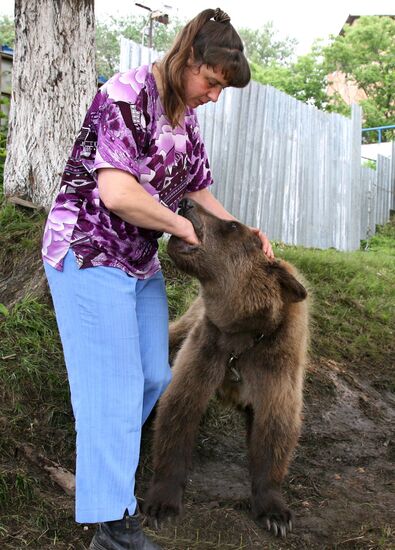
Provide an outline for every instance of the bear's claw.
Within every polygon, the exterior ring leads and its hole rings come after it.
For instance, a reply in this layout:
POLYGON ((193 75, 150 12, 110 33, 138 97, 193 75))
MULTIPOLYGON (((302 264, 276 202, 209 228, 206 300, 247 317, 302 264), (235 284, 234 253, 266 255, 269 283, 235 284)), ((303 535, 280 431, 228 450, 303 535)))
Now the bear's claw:
POLYGON ((284 503, 280 494, 275 491, 270 491, 261 495, 260 498, 255 501, 254 512, 255 519, 271 533, 275 536, 280 536, 284 538, 293 530, 293 517, 291 512, 284 503))
POLYGON ((153 484, 150 489, 146 497, 143 510, 149 524, 151 526, 157 529, 167 520, 173 519, 181 514, 182 510, 182 491, 175 491, 174 487, 166 487, 162 484, 158 485, 153 484))
POLYGON ((270 521, 267 517, 266 520, 266 527, 268 531, 274 534, 275 537, 280 536, 284 539, 288 534, 292 532, 292 521, 284 522, 280 520, 274 520, 270 521))

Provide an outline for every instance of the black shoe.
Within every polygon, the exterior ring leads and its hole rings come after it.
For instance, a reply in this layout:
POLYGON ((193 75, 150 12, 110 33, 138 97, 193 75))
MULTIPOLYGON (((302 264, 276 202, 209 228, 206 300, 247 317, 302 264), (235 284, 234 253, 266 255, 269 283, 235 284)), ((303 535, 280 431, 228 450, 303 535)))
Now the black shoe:
POLYGON ((144 533, 141 527, 137 514, 130 516, 126 514, 122 520, 100 523, 88 549, 91 550, 161 550, 160 546, 152 542, 144 533))

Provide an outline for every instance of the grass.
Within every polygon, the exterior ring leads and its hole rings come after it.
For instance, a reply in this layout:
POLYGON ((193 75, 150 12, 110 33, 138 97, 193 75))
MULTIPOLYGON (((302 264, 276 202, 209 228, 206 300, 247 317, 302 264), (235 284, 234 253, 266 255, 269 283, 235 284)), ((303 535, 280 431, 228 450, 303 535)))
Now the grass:
POLYGON ((18 303, 8 313, 1 326, 2 342, 1 357, 3 361, 0 371, 0 377, 5 382, 4 386, 8 397, 7 401, 16 407, 21 397, 29 401, 43 402, 48 392, 56 392, 59 386, 63 387, 65 380, 59 380, 56 370, 47 368, 52 364, 62 364, 62 355, 53 312, 48 304, 40 303, 34 299, 27 297, 18 303))
POLYGON ((393 362, 395 314, 395 224, 390 222, 387 226, 380 228, 374 237, 358 251, 347 253, 330 250, 305 249, 298 247, 279 247, 276 251, 277 255, 295 264, 305 276, 311 288, 313 297, 313 353, 332 359, 364 364, 373 361, 379 364, 393 362))
POLYGON ((367 251, 375 252, 379 254, 383 254, 391 256, 395 261, 395 217, 389 223, 384 226, 379 227, 376 233, 370 239, 361 241, 361 249, 367 251))
POLYGON ((173 319, 183 314, 186 310, 198 292, 198 285, 197 281, 186 275, 178 271, 174 266, 166 250, 167 240, 163 238, 159 244, 159 253, 161 261, 162 269, 165 275, 170 318, 173 319))
MULTIPOLYGON (((313 297, 313 329, 312 350, 314 354, 360 366, 371 362, 383 366, 390 363, 394 354, 395 250, 395 222, 383 226, 368 242, 363 242, 360 251, 344 253, 333 250, 319 250, 277 245, 275 249, 276 256, 293 262, 307 278, 313 297)), ((0 303, 0 339, 2 343, 0 354, 0 397, 8 414, 12 415, 12 423, 19 428, 30 426, 30 411, 40 409, 40 422, 44 422, 50 427, 64 428, 70 420, 66 377, 55 319, 49 299, 43 301, 27 296, 10 311, 0 303)), ((38 247, 42 232, 43 215, 4 203, 0 209, 0 234, 3 245, 0 254, 0 268, 6 271, 16 257, 38 247)), ((160 246, 161 261, 166 277, 170 314, 172 319, 184 312, 199 289, 196 281, 176 271, 166 252, 165 241, 160 246)))
MULTIPOLYGON (((68 546, 58 540, 81 540, 81 527, 75 526, 69 500, 47 480, 34 471, 18 454, 18 444, 31 442, 48 456, 73 470, 74 444, 73 419, 69 401, 69 394, 60 341, 50 300, 27 295, 11 309, 0 303, 0 427, 4 435, 0 440, 0 539, 5 540, 1 548, 82 548, 82 546, 68 546)), ((350 253, 307 249, 276 244, 275 251, 277 257, 287 259, 296 265, 308 280, 313 298, 313 325, 312 354, 343 362, 357 369, 368 368, 378 388, 392 389, 391 372, 394 357, 395 249, 395 222, 383 226, 368 242, 362 242, 361 250, 350 253)), ((44 219, 43 214, 4 203, 0 197, 0 272, 5 276, 11 275, 20 256, 38 253, 44 219)), ((197 282, 176 271, 166 253, 165 243, 161 243, 160 256, 166 277, 170 312, 172 319, 184 312, 198 290, 197 282)), ((218 414, 216 402, 203 422, 203 437, 214 423, 216 431, 236 430, 234 417, 225 410, 218 414)), ((389 534, 382 532, 383 549, 389 534)), ((192 539, 186 542, 194 548, 192 539)))
POLYGON ((73 437, 72 415, 69 403, 69 394, 61 347, 53 311, 49 303, 41 303, 32 298, 26 297, 12 308, 0 323, 0 339, 2 343, 0 354, 0 400, 2 404, 1 418, 7 426, 6 437, 1 441, 0 446, 4 456, 13 452, 18 442, 31 443, 45 448, 47 453, 54 458, 61 454, 66 457, 66 461, 69 466, 73 463, 73 437), (48 430, 52 435, 48 440, 48 430))
MULTIPOLYGON (((4 198, 3 187, 3 181, 4 167, 6 156, 6 141, 8 125, 7 118, 5 118, 0 126, 0 236, 1 240, 0 255, 0 274, 11 273, 14 261, 18 256, 22 256, 32 251, 39 250, 39 244, 41 239, 43 226, 45 217, 43 211, 17 208, 12 204, 6 202, 4 198)), ((0 118, 4 118, 4 114, 0 111, 0 118)), ((0 103, 5 102, 0 98, 0 103)))
POLYGON ((39 250, 44 220, 44 214, 38 211, 18 208, 12 204, 6 203, 0 198, 0 233, 1 237, 0 260, 0 270, 6 272, 10 271, 15 259, 30 252, 39 250))

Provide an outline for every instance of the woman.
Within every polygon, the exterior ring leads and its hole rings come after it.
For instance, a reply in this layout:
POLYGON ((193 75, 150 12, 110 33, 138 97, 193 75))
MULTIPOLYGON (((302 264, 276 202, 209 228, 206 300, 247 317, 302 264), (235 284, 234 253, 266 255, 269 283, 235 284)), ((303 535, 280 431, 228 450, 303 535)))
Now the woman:
MULTIPOLYGON (((172 48, 161 62, 116 75, 105 84, 93 100, 64 171, 60 190, 49 215, 44 236, 43 257, 54 304, 67 367, 77 434, 76 496, 76 521, 99 524, 90 549, 151 549, 160 548, 145 536, 137 520, 134 479, 139 457, 141 427, 171 378, 168 362, 168 315, 165 288, 157 255, 158 237, 164 232, 176 235, 192 245, 199 242, 191 223, 175 212, 182 197, 190 197, 221 218, 234 219, 208 191, 212 179, 204 146, 201 140, 194 108, 217 99, 226 86, 244 87, 250 81, 250 72, 241 41, 224 11, 208 9, 200 13, 181 31, 172 48)), ((273 255, 268 239, 257 229, 268 257, 273 255)))

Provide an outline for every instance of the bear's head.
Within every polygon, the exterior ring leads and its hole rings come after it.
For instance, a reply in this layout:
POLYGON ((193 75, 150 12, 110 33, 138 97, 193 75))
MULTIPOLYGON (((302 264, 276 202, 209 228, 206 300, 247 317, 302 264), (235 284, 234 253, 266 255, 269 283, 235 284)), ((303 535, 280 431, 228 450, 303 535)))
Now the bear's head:
POLYGON ((245 321, 251 324, 252 320, 264 317, 269 324, 274 326, 281 322, 282 313, 286 304, 303 301, 307 295, 305 288, 294 276, 295 270, 284 261, 270 261, 262 251, 262 243, 249 227, 237 221, 223 220, 213 215, 190 199, 184 199, 180 204, 179 213, 188 219, 193 225, 200 242, 198 245, 191 245, 173 235, 168 242, 168 253, 178 268, 200 280, 204 294, 210 294, 211 298, 209 302, 213 308, 210 316, 216 325, 221 318, 221 325, 230 323, 237 325, 236 330, 240 330, 245 321))

